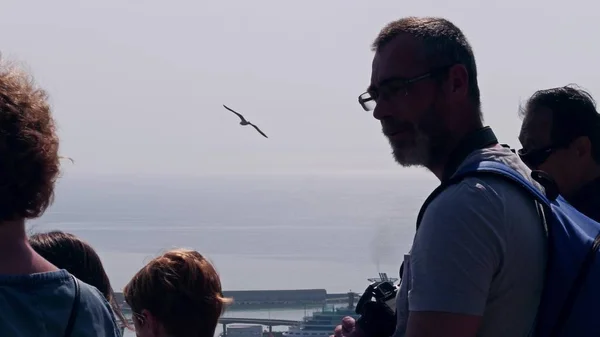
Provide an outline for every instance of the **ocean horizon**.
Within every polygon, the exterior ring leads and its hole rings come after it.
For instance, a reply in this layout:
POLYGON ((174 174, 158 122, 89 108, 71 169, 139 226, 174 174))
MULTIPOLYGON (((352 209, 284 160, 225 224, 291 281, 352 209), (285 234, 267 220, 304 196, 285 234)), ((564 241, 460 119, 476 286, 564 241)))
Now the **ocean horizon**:
POLYGON ((104 176, 102 180, 65 176, 57 185, 55 202, 43 217, 29 223, 30 232, 40 232, 59 229, 79 236, 90 243, 99 253, 116 291, 120 291, 134 273, 152 258, 171 248, 184 247, 198 250, 214 263, 221 276, 224 290, 325 288, 329 292, 363 291, 367 284, 366 278, 376 276, 380 270, 395 278, 403 255, 410 247, 414 233, 416 215, 423 201, 438 183, 433 176, 395 174, 285 174, 211 175, 182 179, 166 179, 104 176))

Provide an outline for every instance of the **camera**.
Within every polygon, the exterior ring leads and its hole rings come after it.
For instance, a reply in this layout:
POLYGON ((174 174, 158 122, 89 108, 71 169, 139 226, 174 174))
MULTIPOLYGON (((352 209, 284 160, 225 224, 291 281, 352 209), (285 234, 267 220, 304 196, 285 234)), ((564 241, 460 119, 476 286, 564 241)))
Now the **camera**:
POLYGON ((380 273, 380 279, 370 279, 372 282, 366 289, 357 303, 355 311, 360 316, 356 322, 357 326, 365 333, 367 337, 389 337, 394 334, 396 326, 396 295, 398 291, 398 287, 394 284, 394 280, 388 278, 385 273, 380 273))

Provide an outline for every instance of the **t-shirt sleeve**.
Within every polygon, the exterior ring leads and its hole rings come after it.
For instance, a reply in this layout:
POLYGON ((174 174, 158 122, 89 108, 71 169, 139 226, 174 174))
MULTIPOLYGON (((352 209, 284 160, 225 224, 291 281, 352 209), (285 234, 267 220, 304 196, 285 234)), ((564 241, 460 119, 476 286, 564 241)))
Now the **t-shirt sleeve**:
MULTIPOLYGON (((93 331, 95 336, 110 337, 121 337, 121 330, 118 325, 113 311, 108 302, 99 290, 92 286, 81 283, 81 297, 82 305, 76 319, 76 327, 88 332, 93 331)), ((72 335, 79 335, 75 333, 72 335)))
POLYGON ((409 311, 433 311, 483 316, 491 282, 501 263, 505 245, 503 223, 505 218, 503 204, 500 197, 495 192, 471 179, 467 179, 459 184, 450 187, 436 198, 427 208, 415 238, 411 254, 412 286, 408 295, 409 311))

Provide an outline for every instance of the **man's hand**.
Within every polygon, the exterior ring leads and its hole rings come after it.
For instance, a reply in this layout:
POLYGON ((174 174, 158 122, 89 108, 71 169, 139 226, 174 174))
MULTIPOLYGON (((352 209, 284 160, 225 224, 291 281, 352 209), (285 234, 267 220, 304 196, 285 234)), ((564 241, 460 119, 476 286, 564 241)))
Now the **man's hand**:
POLYGON ((366 337, 363 331, 359 328, 356 325, 355 319, 348 316, 343 318, 341 324, 336 327, 334 331, 334 335, 329 336, 331 337, 366 337))

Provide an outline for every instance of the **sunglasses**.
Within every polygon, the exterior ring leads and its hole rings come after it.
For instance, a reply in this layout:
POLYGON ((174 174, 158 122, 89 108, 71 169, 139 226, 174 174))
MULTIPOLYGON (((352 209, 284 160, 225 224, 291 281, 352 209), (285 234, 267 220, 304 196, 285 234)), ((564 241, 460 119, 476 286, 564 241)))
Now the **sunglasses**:
POLYGON ((564 146, 551 145, 543 148, 532 150, 519 149, 517 153, 523 162, 531 169, 536 169, 546 161, 551 155, 564 146))

